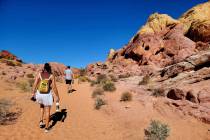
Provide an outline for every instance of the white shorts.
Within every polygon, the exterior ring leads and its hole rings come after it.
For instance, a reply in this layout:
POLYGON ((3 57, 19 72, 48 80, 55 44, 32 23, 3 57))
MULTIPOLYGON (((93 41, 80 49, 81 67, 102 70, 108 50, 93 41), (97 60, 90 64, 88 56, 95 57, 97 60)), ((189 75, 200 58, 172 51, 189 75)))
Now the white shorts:
POLYGON ((45 106, 52 106, 53 104, 53 98, 51 90, 50 92, 46 94, 41 94, 38 90, 36 93, 36 101, 40 104, 41 104, 45 106))

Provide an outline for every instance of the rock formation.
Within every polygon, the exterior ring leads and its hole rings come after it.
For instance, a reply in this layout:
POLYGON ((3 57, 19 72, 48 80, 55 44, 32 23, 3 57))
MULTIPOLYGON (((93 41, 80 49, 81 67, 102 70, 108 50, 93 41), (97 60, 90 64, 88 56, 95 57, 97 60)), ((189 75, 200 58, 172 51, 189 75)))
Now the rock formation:
POLYGON ((111 74, 125 79, 120 82, 129 87, 140 95, 142 97, 142 89, 148 95, 152 95, 152 92, 156 92, 161 88, 161 95, 165 95, 165 98, 168 105, 180 111, 184 114, 193 116, 205 122, 210 123, 210 96, 209 92, 210 76, 210 1, 195 6, 182 15, 179 19, 174 19, 168 15, 164 14, 155 13, 150 16, 149 17, 145 25, 141 27, 134 37, 130 40, 128 44, 117 51, 111 50, 105 63, 100 63, 92 64, 87 67, 87 70, 90 76, 101 74, 111 74), (145 83, 139 86, 138 79, 147 79, 145 83))

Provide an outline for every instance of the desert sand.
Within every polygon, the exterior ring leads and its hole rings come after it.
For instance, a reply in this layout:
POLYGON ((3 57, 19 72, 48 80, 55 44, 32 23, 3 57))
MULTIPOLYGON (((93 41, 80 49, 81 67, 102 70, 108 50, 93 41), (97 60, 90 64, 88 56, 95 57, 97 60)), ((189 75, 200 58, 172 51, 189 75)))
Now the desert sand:
MULTIPOLYGON (((84 83, 78 84, 76 81, 73 87, 76 91, 70 94, 67 94, 65 84, 58 83, 58 88, 61 99, 61 109, 67 109, 67 116, 64 122, 57 122, 55 126, 51 129, 49 133, 45 133, 43 129, 40 129, 38 125, 39 121, 39 106, 37 103, 30 101, 30 93, 23 93, 11 84, 3 84, 1 80, 0 85, 0 99, 4 98, 10 100, 16 104, 16 107, 22 108, 22 113, 21 115, 14 124, 4 126, 0 126, 0 139, 3 140, 43 140, 45 139, 56 140, 60 139, 65 140, 94 140, 98 139, 103 140, 138 140, 144 139, 144 129, 148 127, 151 119, 161 120, 163 122, 168 124, 171 129, 169 140, 210 140, 210 133, 208 130, 210 126, 192 117, 179 114, 160 102, 156 101, 155 108, 152 102, 144 103, 137 99, 127 103, 119 102, 120 94, 124 90, 124 87, 118 87, 116 92, 110 93, 106 93, 105 97, 108 103, 99 110, 94 110, 94 101, 91 95, 94 88, 89 86, 89 83, 84 83)), ((55 106, 53 106, 51 114, 55 113, 55 106)), ((159 99, 151 99, 155 102, 154 100, 162 100, 161 98, 159 99)))

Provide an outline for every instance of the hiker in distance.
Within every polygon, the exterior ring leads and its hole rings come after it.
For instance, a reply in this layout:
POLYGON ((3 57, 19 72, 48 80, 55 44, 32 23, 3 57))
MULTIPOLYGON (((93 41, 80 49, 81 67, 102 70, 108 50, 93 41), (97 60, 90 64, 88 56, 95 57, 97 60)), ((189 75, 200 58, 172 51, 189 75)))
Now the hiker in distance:
POLYGON ((50 113, 52 104, 53 104, 53 92, 56 96, 56 102, 59 102, 59 96, 58 91, 56 85, 55 77, 52 73, 51 66, 47 63, 45 63, 43 70, 39 73, 37 75, 35 79, 35 80, 32 91, 32 95, 40 105, 41 116, 40 117, 40 125, 39 123, 40 128, 45 128, 45 132, 48 132, 49 130, 50 113), (44 113, 46 117, 46 121, 44 124, 44 113))
POLYGON ((67 87, 67 92, 70 93, 72 92, 72 87, 73 77, 73 73, 70 66, 67 66, 66 70, 64 71, 65 79, 67 87))

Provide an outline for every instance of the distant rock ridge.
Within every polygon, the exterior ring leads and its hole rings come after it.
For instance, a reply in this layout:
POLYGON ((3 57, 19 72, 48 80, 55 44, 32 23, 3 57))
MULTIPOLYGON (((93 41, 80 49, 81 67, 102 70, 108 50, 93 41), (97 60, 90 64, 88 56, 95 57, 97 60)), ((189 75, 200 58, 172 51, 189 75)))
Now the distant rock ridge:
MULTIPOLYGON (((37 73, 42 71, 44 64, 39 64, 23 63, 23 60, 19 59, 18 57, 6 50, 2 50, 0 53, 0 76, 2 76, 2 78, 6 78, 8 80, 15 80, 21 78, 27 78, 27 74, 35 76, 37 73)), ((53 73, 59 81, 62 81, 66 67, 64 64, 55 62, 49 62, 50 66, 51 65, 53 73)), ((75 75, 79 73, 79 69, 75 68, 72 68, 72 69, 75 75)))

